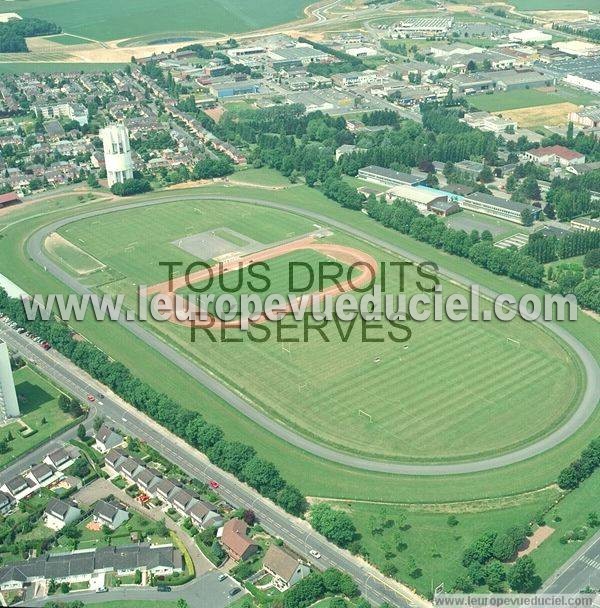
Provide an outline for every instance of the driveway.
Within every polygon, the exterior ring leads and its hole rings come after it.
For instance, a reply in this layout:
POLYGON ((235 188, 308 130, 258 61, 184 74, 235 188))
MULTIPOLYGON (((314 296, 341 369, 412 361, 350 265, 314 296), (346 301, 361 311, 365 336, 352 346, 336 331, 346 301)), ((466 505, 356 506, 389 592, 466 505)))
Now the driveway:
POLYGON ((133 510, 154 521, 164 519, 167 528, 175 533, 181 540, 192 558, 197 576, 214 569, 214 565, 208 560, 200 550, 192 537, 173 521, 158 507, 144 508, 139 502, 132 498, 124 491, 119 489, 107 479, 98 479, 87 486, 78 491, 73 497, 80 503, 89 506, 111 494, 112 494, 129 507, 130 511, 133 510))
MULTIPOLYGON (((185 599, 191 608, 224 608, 247 593, 244 589, 233 597, 229 595, 230 591, 240 585, 228 576, 226 580, 219 582, 219 572, 209 572, 184 585, 172 588, 171 592, 159 592, 154 588, 145 588, 127 587, 111 588, 107 593, 83 592, 72 592, 66 595, 55 596, 58 601, 81 601, 87 606, 98 602, 131 601, 139 602, 142 607, 144 602, 151 600, 175 601, 180 598, 185 599)), ((46 597, 34 600, 28 600, 27 606, 33 607, 44 606, 50 599, 46 597)))

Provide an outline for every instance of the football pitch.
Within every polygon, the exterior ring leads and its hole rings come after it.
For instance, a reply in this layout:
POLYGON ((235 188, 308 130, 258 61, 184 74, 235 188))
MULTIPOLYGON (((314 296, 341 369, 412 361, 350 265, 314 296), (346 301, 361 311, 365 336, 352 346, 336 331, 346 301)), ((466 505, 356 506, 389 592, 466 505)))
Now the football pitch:
MULTIPOLYGON (((407 342, 366 341, 362 330, 330 322, 320 335, 310 331, 307 341, 305 325, 289 322, 280 336, 289 341, 271 339, 257 344, 237 329, 234 337, 242 342, 211 341, 202 331, 192 345, 188 328, 170 323, 155 323, 153 327, 162 337, 250 399, 258 407, 303 434, 338 449, 377 458, 411 462, 443 462, 469 460, 511 451, 545 435, 562 424, 579 402, 583 379, 576 358, 556 337, 527 322, 408 322, 412 335, 407 342)), ((240 203, 198 200, 120 211, 72 223, 59 230, 61 236, 106 267, 106 274, 120 278, 114 281, 97 280, 105 293, 124 293, 132 305, 137 284, 151 285, 167 279, 166 269, 158 265, 161 260, 191 264, 197 258, 176 245, 178 240, 212 230, 230 230, 264 246, 315 231, 315 224, 296 215, 240 203)), ((380 264, 399 259, 335 230, 324 242, 353 247, 373 256, 380 264)), ((368 338, 405 334, 384 322, 380 331, 370 332, 368 338)), ((417 274, 409 270, 405 282, 407 295, 416 291, 417 274)), ((399 276, 388 277, 387 293, 400 292, 399 276)), ((444 295, 461 290, 457 286, 444 284, 444 295)), ((315 268, 319 256, 301 257, 315 268)))

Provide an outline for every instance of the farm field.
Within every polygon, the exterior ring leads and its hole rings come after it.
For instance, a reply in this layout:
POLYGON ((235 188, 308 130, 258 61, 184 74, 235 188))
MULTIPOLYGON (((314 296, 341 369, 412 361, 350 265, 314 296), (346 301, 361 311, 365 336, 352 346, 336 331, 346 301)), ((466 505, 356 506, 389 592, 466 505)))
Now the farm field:
POLYGON ((584 9, 593 10, 597 7, 596 0, 530 0, 515 0, 510 3, 518 9, 525 11, 558 10, 584 9))
POLYGON ((230 33, 249 31, 290 21, 301 16, 307 1, 285 0, 275 3, 264 0, 226 0, 216 3, 205 0, 174 0, 168 3, 157 0, 105 0, 101 3, 90 0, 16 0, 11 3, 11 10, 24 17, 36 17, 50 20, 60 25, 66 33, 79 35, 102 41, 114 40, 154 34, 163 39, 166 35, 180 35, 181 31, 195 30, 199 32, 230 33))
MULTIPOLYGON (((283 476, 309 496, 429 503, 470 500, 514 495, 517 502, 521 493, 554 483, 559 470, 573 460, 585 444, 600 433, 600 412, 593 415, 584 428, 550 451, 509 467, 478 473, 448 477, 395 476, 352 469, 323 460, 293 447, 238 414, 212 393, 196 383, 192 383, 184 372, 145 346, 118 325, 96 323, 90 316, 86 321, 73 324, 74 328, 159 390, 174 394, 183 403, 201 403, 206 420, 225 428, 227 438, 251 443, 260 455, 276 464, 283 476)), ((301 186, 288 189, 284 197, 279 193, 247 188, 211 185, 200 189, 187 189, 180 192, 253 197, 281 201, 299 208, 324 214, 334 219, 353 224, 373 236, 393 242, 437 263, 451 271, 462 273, 474 281, 503 293, 512 293, 516 298, 526 293, 543 294, 538 290, 532 290, 504 277, 500 277, 377 224, 365 216, 337 206, 314 190, 301 186)), ((53 219, 74 215, 71 198, 67 195, 65 199, 40 202, 30 209, 12 210, 24 221, 14 225, 0 242, 0 263, 5 274, 31 293, 62 293, 67 290, 55 278, 30 262, 24 244, 35 229, 48 223, 50 217, 37 215, 51 210, 53 219)), ((594 321, 585 315, 580 316, 577 322, 568 324, 567 328, 594 354, 600 353, 600 338, 594 321)), ((86 205, 86 209, 111 207, 111 203, 99 201, 86 205)))
POLYGON ((45 40, 67 46, 71 46, 85 44, 89 44, 89 40, 77 36, 65 34, 59 34, 61 35, 48 36, 43 39, 45 40))
MULTIPOLYGON (((302 340, 303 325, 290 326, 285 338, 294 342, 285 347, 274 339, 258 344, 236 335, 243 343, 220 342, 208 348, 208 337, 204 335, 192 346, 187 328, 170 323, 154 324, 157 332, 278 419, 317 440, 343 450, 388 459, 423 462, 464 460, 510 451, 544 435, 564 421, 579 399, 579 367, 562 345, 536 327, 521 321, 507 326, 499 322, 458 324, 449 322, 409 324, 413 337, 403 345, 390 340, 364 342, 362 333, 346 326, 349 337, 341 341, 338 327, 331 322, 324 330, 325 338, 302 340), (540 386, 553 395, 552 400, 540 399, 540 386), (497 434, 497 424, 505 430, 497 434), (364 378, 358 387, 356 377, 364 378)), ((187 263, 193 258, 173 245, 172 240, 224 226, 261 243, 271 243, 285 236, 306 234, 314 226, 298 216, 237 203, 197 200, 113 213, 70 224, 59 230, 63 236, 125 278, 102 287, 105 293, 127 293, 131 304, 135 284, 155 284, 168 278, 157 262, 165 259, 187 263), (110 254, 105 251, 108 234, 111 240, 110 254)), ((380 263, 398 260, 338 232, 321 241, 354 247, 372 256, 380 263)), ((386 293, 401 292, 398 276, 389 278, 386 293)), ((414 271, 407 275, 406 291, 414 294, 417 277, 414 271)), ((383 330, 404 339, 405 332, 384 324, 383 330)))
POLYGON ((24 453, 33 449, 44 442, 74 421, 69 414, 61 411, 58 406, 58 398, 60 394, 56 388, 30 368, 24 367, 14 372, 14 378, 23 424, 19 422, 14 422, 0 428, 0 438, 5 439, 9 432, 13 436, 13 440, 8 442, 9 450, 6 454, 0 454, 0 467, 4 467, 24 453), (28 437, 23 437, 21 431, 25 425, 36 432, 28 437))

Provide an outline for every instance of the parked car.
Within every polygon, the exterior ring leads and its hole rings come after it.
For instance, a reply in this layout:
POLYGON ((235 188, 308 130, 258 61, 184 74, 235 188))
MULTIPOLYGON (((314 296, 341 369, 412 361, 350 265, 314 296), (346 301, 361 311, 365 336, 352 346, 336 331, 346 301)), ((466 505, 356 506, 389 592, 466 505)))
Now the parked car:
POLYGON ((170 586, 162 585, 158 585, 157 587, 157 591, 160 592, 169 592, 171 591, 171 587, 170 586))
POLYGON ((239 587, 235 587, 229 591, 229 596, 233 596, 237 594, 241 591, 241 588, 239 587))
POLYGON ((222 573, 218 578, 219 582, 221 582, 227 579, 228 578, 227 574, 222 573))
POLYGON ((108 588, 104 586, 96 589, 96 593, 104 593, 108 592, 108 588))

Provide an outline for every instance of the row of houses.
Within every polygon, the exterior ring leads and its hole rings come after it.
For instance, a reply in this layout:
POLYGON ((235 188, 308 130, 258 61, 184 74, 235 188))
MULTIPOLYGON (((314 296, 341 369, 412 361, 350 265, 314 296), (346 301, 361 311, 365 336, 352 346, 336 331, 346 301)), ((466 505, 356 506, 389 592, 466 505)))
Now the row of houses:
POLYGON ((4 514, 11 510, 14 505, 27 498, 41 489, 49 486, 65 478, 63 471, 73 464, 78 455, 78 450, 60 448, 46 455, 43 462, 31 467, 23 474, 14 477, 0 486, 0 513, 4 514))
POLYGON ((18 590, 41 583, 48 583, 52 580, 58 583, 66 582, 70 584, 88 582, 91 587, 102 587, 105 574, 114 572, 118 576, 131 576, 137 571, 146 572, 155 576, 168 576, 174 573, 183 571, 182 553, 171 545, 158 545, 154 546, 144 543, 134 545, 81 550, 68 553, 49 554, 20 563, 11 564, 0 568, 0 591, 18 590))
POLYGON ((223 520, 215 505, 198 497, 194 492, 177 484, 171 480, 161 476, 160 472, 148 466, 143 462, 131 456, 121 449, 113 448, 105 455, 105 468, 111 477, 121 476, 126 482, 139 488, 141 493, 140 499, 145 502, 152 498, 157 498, 163 503, 177 512, 184 517, 189 517, 194 525, 202 529, 209 527, 222 525, 223 520))

